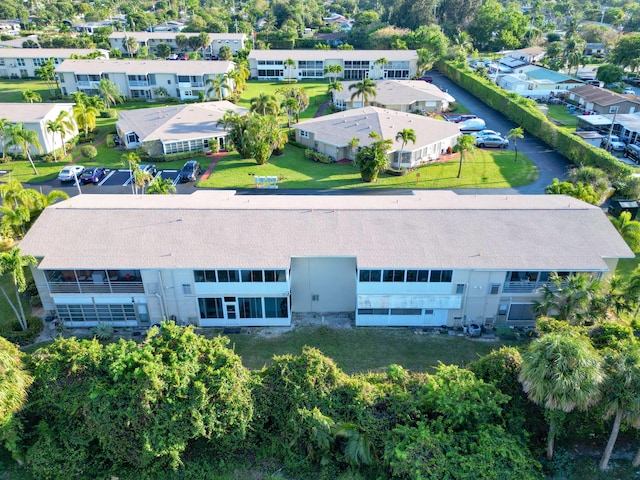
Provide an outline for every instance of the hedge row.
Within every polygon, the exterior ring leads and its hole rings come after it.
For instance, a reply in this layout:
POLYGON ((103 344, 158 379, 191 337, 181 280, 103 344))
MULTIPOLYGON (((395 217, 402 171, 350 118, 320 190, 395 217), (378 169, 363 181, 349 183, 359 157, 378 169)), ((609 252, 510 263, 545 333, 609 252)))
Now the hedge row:
POLYGON ((538 138, 562 154, 574 164, 600 168, 612 178, 622 178, 632 173, 631 168, 618 161, 614 156, 602 149, 592 146, 579 137, 559 128, 549 120, 537 107, 535 101, 523 97, 513 92, 508 92, 490 81, 477 76, 467 68, 461 68, 450 62, 439 62, 437 66, 446 76, 489 106, 502 113, 529 133, 538 138))

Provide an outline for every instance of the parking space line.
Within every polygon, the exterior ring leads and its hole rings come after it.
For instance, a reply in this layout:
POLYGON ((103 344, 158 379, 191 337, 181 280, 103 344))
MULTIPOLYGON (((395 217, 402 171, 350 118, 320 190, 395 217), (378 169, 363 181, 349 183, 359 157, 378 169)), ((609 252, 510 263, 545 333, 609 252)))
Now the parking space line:
POLYGON ((98 183, 98 186, 102 186, 112 175, 116 173, 116 170, 111 170, 108 174, 108 175, 103 178, 103 180, 98 183))

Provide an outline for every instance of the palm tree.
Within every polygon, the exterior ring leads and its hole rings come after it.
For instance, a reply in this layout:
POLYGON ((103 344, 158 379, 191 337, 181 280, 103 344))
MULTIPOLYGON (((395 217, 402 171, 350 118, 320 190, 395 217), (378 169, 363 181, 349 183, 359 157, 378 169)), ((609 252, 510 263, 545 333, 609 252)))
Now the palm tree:
POLYGON ((88 137, 89 130, 94 130, 96 123, 96 119, 99 113, 95 107, 87 105, 86 103, 76 103, 73 108, 74 117, 79 128, 84 130, 85 137, 88 137))
POLYGON ((240 92, 245 88, 246 82, 250 75, 250 70, 248 65, 246 61, 241 62, 237 63, 232 71, 228 72, 228 76, 233 80, 235 92, 240 92))
POLYGON ((62 128, 59 132, 60 133, 64 156, 67 154, 66 149, 66 143, 65 138, 67 134, 75 131, 75 125, 73 120, 70 114, 67 110, 62 110, 56 118, 56 122, 58 122, 62 128))
POLYGON ((2 156, 3 162, 6 158, 6 142, 7 134, 13 124, 6 118, 0 118, 0 140, 2 148, 2 156))
POLYGON ((278 105, 274 96, 269 94, 264 93, 260 93, 258 97, 252 98, 250 102, 250 107, 251 111, 260 113, 263 115, 276 115, 278 112, 278 105))
POLYGON ((512 129, 507 133, 506 138, 508 140, 513 140, 514 147, 515 153, 514 162, 517 162, 518 149, 517 148, 517 139, 521 139, 524 138, 524 132, 522 127, 517 127, 512 129))
POLYGON ((219 74, 215 77, 211 77, 207 78, 205 85, 206 86, 205 95, 207 99, 212 95, 217 100, 222 100, 224 97, 224 91, 230 89, 228 82, 228 78, 226 74, 219 74))
POLYGON ((106 108, 106 104, 101 97, 97 95, 94 95, 87 98, 85 103, 87 107, 91 107, 95 108, 98 112, 105 109, 106 108))
POLYGON ((114 82, 106 78, 104 78, 99 81, 98 89, 107 108, 108 109, 113 105, 124 102, 124 95, 119 86, 114 82))
POLYGON ((146 186, 153 181, 154 177, 151 173, 144 171, 137 167, 133 172, 133 182, 131 182, 135 184, 135 188, 136 194, 139 187, 142 194, 144 194, 146 186))
POLYGON ((606 470, 614 446, 618 435, 621 424, 640 426, 640 350, 635 342, 626 342, 622 345, 618 345, 615 350, 610 350, 605 357, 604 366, 606 376, 601 390, 607 394, 603 395, 604 419, 614 417, 611 433, 600 462, 600 470, 606 470))
POLYGON ((416 141, 416 134, 414 130, 405 128, 397 133, 395 137, 396 141, 402 141, 402 144, 400 150, 397 154, 397 165, 399 169, 401 166, 401 162, 403 150, 407 142, 411 141, 414 145, 416 141))
POLYGON ((287 74, 288 80, 290 83, 291 79, 291 75, 292 71, 296 66, 296 61, 290 58, 287 58, 283 63, 284 66, 287 70, 287 74))
POLYGON ((207 32, 200 32, 199 37, 199 43, 201 47, 203 56, 204 58, 204 50, 211 45, 211 38, 207 32))
POLYGON ((5 427, 11 422, 11 418, 14 413, 19 411, 25 404, 27 397, 27 391, 33 380, 26 368, 23 367, 22 356, 18 346, 0 337, 0 372, 3 372, 0 384, 0 426, 5 427))
POLYGON ((42 102, 42 98, 40 94, 37 92, 33 90, 29 89, 22 91, 22 97, 25 102, 34 103, 34 102, 38 103, 42 102))
POLYGON ((597 300, 602 289, 601 282, 584 273, 569 276, 564 278, 552 273, 549 278, 549 283, 544 285, 540 288, 541 300, 534 302, 534 308, 537 313, 544 316, 552 316, 560 320, 566 321, 573 325, 581 324, 588 320, 592 320, 598 309, 594 309, 593 305, 597 300))
POLYGON ((26 287, 26 281, 24 273, 24 267, 36 265, 37 261, 33 256, 27 255, 21 255, 19 247, 14 247, 7 252, 0 253, 0 272, 11 276, 14 286, 16 301, 18 308, 12 303, 3 286, 0 286, 0 288, 7 301, 16 315, 23 330, 28 328, 27 320, 19 293, 24 291, 26 287))
POLYGON ((459 167, 457 175, 457 178, 461 178, 461 174, 463 162, 467 152, 471 152, 473 150, 475 143, 475 138, 470 135, 463 135, 458 138, 456 145, 454 146, 454 150, 460 154, 459 167))
POLYGON ((299 106, 298 102, 295 98, 291 97, 287 97, 281 102, 281 107, 285 112, 287 116, 288 124, 288 128, 291 129, 291 124, 292 118, 296 118, 295 117, 299 111, 300 106, 299 106))
POLYGON ((611 218, 611 221, 622 237, 634 252, 640 252, 640 222, 631 219, 631 214, 628 212, 622 212, 618 218, 611 218))
POLYGON ((130 152, 122 155, 123 164, 129 168, 130 172, 130 182, 132 186, 132 194, 135 194, 136 192, 135 172, 139 170, 140 157, 134 152, 130 152))
POLYGON ((33 130, 26 130, 23 123, 19 122, 13 126, 10 130, 11 141, 8 144, 18 149, 22 154, 27 156, 35 175, 39 174, 36 168, 31 156, 31 148, 34 147, 40 152, 42 148, 38 138, 38 134, 33 130))
POLYGON ((332 64, 324 67, 324 73, 325 75, 329 75, 330 81, 331 82, 336 82, 340 73, 342 73, 343 69, 341 65, 337 64, 332 64))
POLYGON ((81 91, 71 92, 70 96, 75 104, 87 104, 89 97, 85 92, 81 91))
POLYGON ((351 97, 352 102, 356 97, 362 97, 363 102, 363 106, 366 106, 368 101, 371 96, 375 98, 376 94, 376 84, 372 79, 366 78, 361 81, 356 83, 349 86, 349 90, 355 90, 351 97))
POLYGON ((600 397, 600 385, 604 378, 599 355, 587 338, 572 331, 565 331, 546 334, 532 342, 526 352, 522 354, 523 360, 519 378, 530 400, 548 411, 549 429, 547 440, 547 458, 553 458, 555 437, 565 415, 575 409, 585 410, 596 404, 600 397))
POLYGON ((2 215, 0 218, 0 223, 3 231, 11 231, 13 237, 18 236, 24 236, 26 233, 25 225, 29 223, 31 219, 30 209, 24 205, 20 205, 13 207, 2 205, 0 208, 0 212, 2 215))
MULTIPOLYGON (((374 61, 374 65, 384 70, 384 67, 388 65, 389 63, 386 57, 381 57, 374 61)), ((383 76, 384 78, 384 74, 383 72, 383 76)))
POLYGON ((350 149, 353 165, 356 166, 356 151, 359 145, 360 140, 359 138, 354 136, 347 144, 350 149))
POLYGON ((343 91, 343 87, 342 83, 336 80, 337 81, 332 81, 328 83, 327 94, 332 96, 332 92, 339 92, 343 91))
POLYGON ((177 189, 170 178, 162 178, 159 174, 149 185, 146 190, 146 194, 160 194, 164 195, 176 193, 177 189))
POLYGON ((134 57, 132 56, 139 51, 140 46, 136 39, 133 37, 126 36, 124 44, 126 49, 130 57, 134 57))
MULTIPOLYGON (((46 122, 46 130, 51 133, 53 142, 52 143, 53 146, 54 162, 57 162, 57 150, 55 147, 55 137, 56 133, 61 133, 63 128, 60 122, 56 120, 51 120, 46 122)), ((64 139, 63 142, 64 144, 64 139)))

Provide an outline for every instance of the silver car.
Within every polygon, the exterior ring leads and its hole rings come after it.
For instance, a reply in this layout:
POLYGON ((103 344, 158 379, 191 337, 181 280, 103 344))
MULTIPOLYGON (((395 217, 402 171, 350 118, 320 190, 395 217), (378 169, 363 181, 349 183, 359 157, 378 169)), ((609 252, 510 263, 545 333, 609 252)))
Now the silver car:
POLYGON ((509 141, 497 135, 485 135, 487 136, 480 137, 476 139, 476 146, 481 148, 488 147, 503 148, 507 148, 509 141))
POLYGON ((58 175, 58 179, 62 182, 67 182, 74 181, 82 174, 86 167, 79 165, 71 165, 63 168, 58 175))

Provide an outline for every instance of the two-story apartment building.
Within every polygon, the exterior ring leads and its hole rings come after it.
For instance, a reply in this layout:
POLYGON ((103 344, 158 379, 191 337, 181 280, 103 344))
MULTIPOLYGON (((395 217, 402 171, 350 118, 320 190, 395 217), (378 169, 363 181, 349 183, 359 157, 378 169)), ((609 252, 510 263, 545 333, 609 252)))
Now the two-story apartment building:
POLYGON ((39 259, 32 273, 45 309, 56 314, 68 326, 94 326, 101 322, 122 326, 145 326, 168 318, 201 326, 233 326, 290 325, 292 313, 346 312, 355 316, 356 325, 431 326, 458 326, 474 323, 486 325, 529 325, 534 322, 533 303, 552 271, 564 276, 583 271, 600 278, 614 271, 619 258, 633 258, 633 254, 600 208, 562 195, 492 196, 458 195, 449 191, 422 191, 404 195, 259 196, 237 195, 231 191, 199 191, 193 194, 168 196, 82 195, 47 208, 21 242, 22 251, 39 259))
MULTIPOLYGON (((68 141, 78 134, 78 130, 73 117, 73 108, 74 104, 66 103, 0 103, 0 118, 6 119, 13 124, 22 123, 24 128, 36 132, 38 140, 42 150, 38 150, 35 146, 31 146, 31 153, 34 155, 53 152, 55 150, 62 148, 62 138, 59 133, 53 133, 47 130, 47 121, 55 121, 62 111, 67 112, 68 117, 71 121, 73 128, 70 128, 64 135, 64 142, 68 141)), ((10 144, 11 140, 9 133, 5 131, 5 145, 10 144)), ((3 147, 0 143, 0 153, 3 147)), ((13 151, 11 146, 8 151, 13 151)))
MULTIPOLYGON (((120 50, 123 54, 128 55, 128 51, 125 43, 127 37, 132 37, 137 41, 140 47, 149 47, 149 52, 153 54, 160 43, 167 43, 172 49, 172 51, 180 51, 175 39, 177 35, 183 35, 187 37, 199 36, 199 33, 183 33, 167 31, 133 32, 122 31, 110 34, 109 39, 110 45, 112 49, 120 50)), ((204 58, 209 57, 217 56, 221 47, 226 45, 230 48, 234 55, 240 50, 244 49, 247 39, 247 35, 243 33, 209 33, 210 43, 204 50, 203 54, 204 58)))
POLYGON ((252 50, 248 56, 251 77, 260 80, 271 80, 296 79, 301 80, 306 78, 319 79, 327 78, 333 75, 325 73, 325 67, 332 65, 339 65, 342 69, 338 77, 348 80, 360 80, 364 78, 379 79, 409 79, 416 76, 418 56, 416 50, 252 50), (290 58, 296 64, 291 66, 285 64, 290 58))
MULTIPOLYGON (((164 97, 160 88, 165 90, 168 95, 183 100, 199 98, 199 92, 206 93, 206 83, 208 78, 214 78, 232 71, 234 66, 233 62, 225 61, 212 62, 206 61, 191 61, 185 62, 158 60, 66 60, 55 69, 64 96, 76 91, 82 91, 90 95, 98 94, 98 85, 101 79, 106 78, 116 83, 127 98, 146 99, 150 100, 164 97)), ((229 78, 228 83, 233 83, 229 78)))
MULTIPOLYGON (((54 65, 58 66, 73 55, 85 56, 95 52, 96 50, 87 49, 53 48, 0 48, 0 77, 17 78, 32 78, 36 77, 36 69, 41 66, 45 65, 49 59, 53 59, 54 65)), ((108 52, 100 50, 103 57, 108 58, 108 52)))

